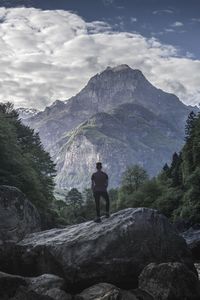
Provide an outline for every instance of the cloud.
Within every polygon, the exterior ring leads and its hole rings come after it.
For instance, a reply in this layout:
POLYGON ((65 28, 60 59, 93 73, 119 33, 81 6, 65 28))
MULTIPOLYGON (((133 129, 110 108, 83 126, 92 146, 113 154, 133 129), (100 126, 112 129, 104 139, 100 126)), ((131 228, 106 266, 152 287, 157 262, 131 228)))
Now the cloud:
POLYGON ((137 22, 137 18, 133 17, 132 16, 130 20, 131 22, 132 23, 137 22))
POLYGON ((200 18, 192 18, 192 20, 191 18, 192 22, 200 22, 200 18))
POLYGON ((166 27, 165 32, 170 33, 171 32, 175 32, 175 30, 171 28, 167 28, 166 27))
POLYGON ((173 10, 169 9, 165 9, 163 10, 156 10, 151 13, 156 15, 157 14, 172 14, 175 12, 173 10))
POLYGON ((127 64, 136 69, 140 69, 144 74, 154 85, 167 91, 175 93, 187 104, 198 104, 200 96, 200 61, 192 59, 192 57, 180 57, 177 49, 169 45, 164 45, 154 38, 148 39, 137 33, 121 32, 113 31, 108 23, 97 21, 88 23, 76 14, 66 11, 59 10, 53 11, 44 11, 33 8, 14 8, 10 9, 0 8, 0 102, 8 100, 13 101, 17 107, 22 106, 42 109, 57 99, 65 100, 79 92, 86 84, 90 77, 103 70, 109 65, 127 64))
POLYGON ((106 6, 111 5, 116 1, 114 0, 102 0, 104 5, 106 6))
POLYGON ((170 25, 173 27, 182 27, 184 24, 181 22, 177 21, 172 24, 170 25))

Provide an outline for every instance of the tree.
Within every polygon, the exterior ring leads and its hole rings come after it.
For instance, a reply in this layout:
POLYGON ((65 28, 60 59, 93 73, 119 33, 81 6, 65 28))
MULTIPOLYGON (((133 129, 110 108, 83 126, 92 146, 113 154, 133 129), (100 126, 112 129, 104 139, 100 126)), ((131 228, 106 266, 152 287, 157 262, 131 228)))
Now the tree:
POLYGON ((167 163, 165 163, 165 165, 163 167, 163 171, 167 173, 169 170, 170 169, 167 163))
POLYGON ((185 132, 185 139, 186 141, 190 138, 192 133, 195 126, 196 117, 197 117, 195 113, 192 111, 191 111, 188 116, 187 121, 186 119, 185 132))
POLYGON ((70 223, 74 223, 78 222, 78 219, 82 214, 81 210, 83 206, 83 200, 82 195, 76 188, 72 188, 68 193, 65 198, 65 200, 67 205, 66 210, 67 216, 69 220, 70 223))
POLYGON ((168 177, 172 179, 172 186, 177 187, 177 186, 181 186, 183 183, 182 171, 181 167, 182 161, 182 155, 181 151, 179 155, 175 152, 172 157, 172 162, 170 167, 168 171, 167 170, 168 177))
POLYGON ((133 193, 133 192, 138 190, 141 185, 146 181, 148 180, 148 175, 146 171, 141 167, 138 165, 134 165, 129 167, 128 167, 124 173, 122 175, 122 188, 128 192, 129 193, 133 193))
POLYGON ((93 219, 96 215, 95 203, 92 190, 90 189, 92 188, 85 188, 83 191, 82 196, 83 194, 83 217, 87 220, 93 219))
POLYGON ((54 187, 55 165, 52 161, 49 154, 44 150, 40 140, 39 135, 27 126, 23 125, 18 118, 18 114, 13 108, 13 104, 9 103, 4 104, 0 104, 0 159, 1 163, 0 168, 0 180, 1 184, 13 185, 19 188, 27 195, 28 199, 34 203, 40 211, 48 209, 54 197, 53 194, 54 187))

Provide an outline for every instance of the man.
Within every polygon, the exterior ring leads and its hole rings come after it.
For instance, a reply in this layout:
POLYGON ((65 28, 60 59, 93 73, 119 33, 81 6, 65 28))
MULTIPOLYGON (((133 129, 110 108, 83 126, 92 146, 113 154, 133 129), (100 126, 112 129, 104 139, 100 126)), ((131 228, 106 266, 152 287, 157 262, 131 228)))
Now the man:
POLYGON ((109 202, 109 196, 107 192, 108 182, 108 175, 104 172, 102 170, 102 164, 101 162, 97 162, 96 165, 97 172, 93 173, 91 177, 92 185, 91 187, 93 192, 93 195, 95 199, 96 207, 96 211, 97 217, 94 221, 98 223, 101 222, 100 211, 100 197, 103 197, 106 202, 106 215, 107 219, 110 215, 109 210, 110 203, 109 202))

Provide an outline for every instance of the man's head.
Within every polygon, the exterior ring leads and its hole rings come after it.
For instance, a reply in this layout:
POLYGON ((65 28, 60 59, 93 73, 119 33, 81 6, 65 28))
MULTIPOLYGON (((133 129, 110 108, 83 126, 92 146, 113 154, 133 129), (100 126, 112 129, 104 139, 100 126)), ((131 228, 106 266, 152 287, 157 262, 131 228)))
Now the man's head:
POLYGON ((102 163, 101 162, 97 162, 96 165, 97 170, 101 170, 102 168, 102 163))

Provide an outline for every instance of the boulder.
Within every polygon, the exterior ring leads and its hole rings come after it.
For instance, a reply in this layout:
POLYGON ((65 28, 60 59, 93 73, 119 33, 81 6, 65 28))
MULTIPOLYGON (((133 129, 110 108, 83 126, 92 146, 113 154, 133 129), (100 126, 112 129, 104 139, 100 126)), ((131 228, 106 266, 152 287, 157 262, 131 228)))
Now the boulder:
POLYGON ((0 245, 12 242, 16 242, 24 238, 26 234, 41 230, 40 223, 40 217, 38 212, 34 205, 32 204, 20 190, 14 187, 10 186, 0 185, 0 245))
POLYGON ((84 290, 79 294, 75 296, 75 300, 154 300, 152 299, 154 298, 144 291, 138 289, 131 291, 122 290, 111 284, 105 283, 101 283, 94 285, 84 290))
POLYGON ((1 272, 0 273, 0 299, 2 300, 6 300, 11 298, 14 297, 17 291, 20 286, 24 286, 27 287, 28 285, 24 277, 11 275, 1 272))
POLYGON ((182 299, 196 300, 200 299, 200 283, 197 276, 183 264, 176 262, 171 263, 162 263, 160 264, 152 263, 145 267, 139 277, 139 287, 143 290, 147 291, 151 295, 152 295, 154 300, 184 300, 182 299))
POLYGON ((59 294, 63 292, 64 293, 65 284, 64 279, 59 277, 55 275, 49 274, 44 274, 38 277, 28 278, 26 278, 29 288, 29 290, 31 290, 35 292, 40 295, 46 295, 50 296, 50 295, 54 294, 54 290, 59 291, 59 294))
POLYGON ((16 300, 48 300, 70 300, 72 299, 71 295, 65 293, 64 288, 65 287, 63 279, 57 276, 49 274, 44 274, 38 277, 31 278, 14 275, 11 275, 6 273, 0 272, 0 299, 3 300, 11 299, 16 300))
POLYGON ((101 282, 108 282, 125 289, 130 288, 136 288, 138 284, 138 277, 145 266, 152 262, 165 262, 178 261, 187 265, 192 271, 196 272, 192 260, 190 252, 187 247, 185 240, 175 232, 173 226, 169 223, 168 219, 153 209, 141 208, 130 208, 117 212, 107 219, 103 219, 101 224, 91 221, 70 226, 63 229, 53 229, 41 232, 31 234, 17 244, 14 252, 18 254, 9 262, 12 269, 15 261, 15 271, 22 275, 35 276, 45 273, 50 273, 55 274, 65 279, 69 291, 76 292, 80 291, 94 284, 101 282))
POLYGON ((141 300, 154 300, 154 299, 150 294, 143 290, 139 288, 136 289, 127 291, 123 290, 121 290, 122 298, 122 300, 130 300, 134 299, 141 300), (134 297, 136 298, 133 298, 134 297))
POLYGON ((111 284, 105 283, 100 283, 86 289, 80 293, 80 294, 75 297, 75 300, 93 300, 97 299, 100 300, 117 300, 121 299, 120 289, 111 284))
POLYGON ((199 261, 200 259, 200 228, 194 229, 192 226, 191 228, 184 232, 182 235, 186 241, 186 242, 192 253, 194 261, 199 261))
POLYGON ((15 296, 11 298, 4 298, 0 300, 4 300, 34 300, 54 300, 48 296, 43 295, 39 295, 35 292, 23 286, 20 286, 17 290, 15 296))

